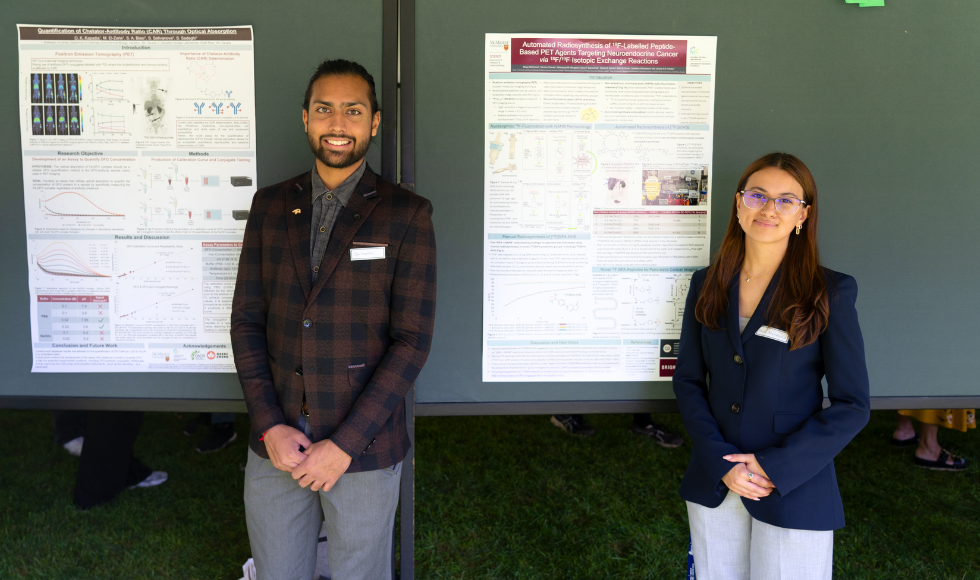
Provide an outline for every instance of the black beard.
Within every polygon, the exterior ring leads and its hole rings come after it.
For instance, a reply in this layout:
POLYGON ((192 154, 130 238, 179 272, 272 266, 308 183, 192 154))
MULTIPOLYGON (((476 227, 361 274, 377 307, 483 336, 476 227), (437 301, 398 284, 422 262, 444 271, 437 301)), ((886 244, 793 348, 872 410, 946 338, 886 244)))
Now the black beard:
POLYGON ((322 135, 315 139, 310 133, 307 133, 309 145, 316 158, 328 167, 340 169, 349 167, 361 161, 365 156, 370 144, 369 140, 362 145, 357 140, 350 136, 332 135, 322 135), (350 139, 353 143, 352 149, 338 158, 336 155, 331 159, 321 143, 322 139, 329 137, 336 137, 346 139, 350 139))

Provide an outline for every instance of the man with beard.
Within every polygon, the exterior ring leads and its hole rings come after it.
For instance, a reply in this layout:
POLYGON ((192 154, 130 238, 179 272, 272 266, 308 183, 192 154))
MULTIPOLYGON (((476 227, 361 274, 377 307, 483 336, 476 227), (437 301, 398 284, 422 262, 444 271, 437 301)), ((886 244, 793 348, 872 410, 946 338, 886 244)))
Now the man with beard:
POLYGON ((247 223, 231 315, 231 333, 235 360, 252 424, 245 480, 246 519, 258 578, 309 580, 314 572, 321 519, 326 523, 328 560, 333 579, 390 579, 393 521, 398 500, 401 463, 410 445, 405 422, 404 397, 424 364, 430 347, 435 304, 435 242, 429 201, 380 179, 363 160, 380 122, 373 78, 361 65, 343 60, 322 62, 308 84, 302 116, 315 161, 314 170, 256 192, 247 223))

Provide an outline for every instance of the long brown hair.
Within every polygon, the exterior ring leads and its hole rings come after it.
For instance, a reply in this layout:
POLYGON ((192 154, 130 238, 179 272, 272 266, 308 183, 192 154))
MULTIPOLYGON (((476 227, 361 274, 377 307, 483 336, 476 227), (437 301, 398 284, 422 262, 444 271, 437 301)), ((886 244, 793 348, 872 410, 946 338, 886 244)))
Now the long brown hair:
MULTIPOLYGON (((766 312, 767 324, 785 329, 790 338, 790 350, 801 348, 815 341, 826 328, 829 314, 829 299, 823 269, 820 263, 817 246, 818 205, 816 184, 809 170, 801 160, 791 154, 775 152, 764 156, 750 164, 739 181, 736 192, 743 191, 747 181, 755 172, 768 167, 782 169, 791 175, 801 186, 809 212, 799 235, 791 233, 787 250, 780 267, 781 273, 772 299, 766 312)), ((730 220, 719 250, 708 270, 695 310, 696 319, 712 331, 721 330, 718 320, 728 309, 728 290, 743 261, 745 254, 745 234, 737 218, 738 202, 737 196, 732 206, 730 220)))

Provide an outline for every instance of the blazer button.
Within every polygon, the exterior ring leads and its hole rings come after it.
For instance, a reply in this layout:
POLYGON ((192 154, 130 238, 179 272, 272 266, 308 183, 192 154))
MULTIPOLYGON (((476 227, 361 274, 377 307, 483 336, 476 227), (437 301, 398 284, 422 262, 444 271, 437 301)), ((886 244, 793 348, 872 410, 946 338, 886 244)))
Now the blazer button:
POLYGON ((295 374, 298 376, 303 376, 303 369, 300 367, 295 370, 295 374))
POLYGON ((359 220, 361 217, 361 215, 359 214, 355 214, 354 216, 354 220, 359 220))
POLYGON ((740 405, 737 403, 733 403, 731 407, 731 411, 737 415, 740 411, 740 405))
POLYGON ((302 323, 304 327, 309 328, 312 326, 312 320, 307 318, 302 321, 302 323))
POLYGON ((734 357, 734 362, 737 364, 742 364, 743 362, 743 360, 737 353, 734 357))

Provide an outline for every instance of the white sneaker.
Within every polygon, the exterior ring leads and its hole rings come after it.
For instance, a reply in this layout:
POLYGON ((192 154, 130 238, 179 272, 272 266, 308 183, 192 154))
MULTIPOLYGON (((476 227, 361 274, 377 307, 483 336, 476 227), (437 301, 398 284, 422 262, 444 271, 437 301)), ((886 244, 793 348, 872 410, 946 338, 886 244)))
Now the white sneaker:
POLYGON ((153 471, 146 479, 130 487, 129 489, 153 487, 164 483, 168 478, 167 472, 161 471, 153 471))
POLYGON ((84 441, 84 437, 79 436, 63 444, 63 448, 70 454, 76 456, 80 456, 82 451, 84 441))

